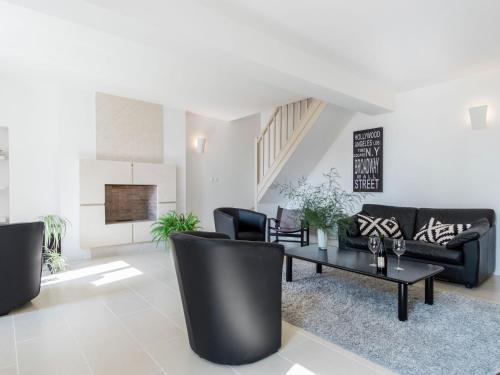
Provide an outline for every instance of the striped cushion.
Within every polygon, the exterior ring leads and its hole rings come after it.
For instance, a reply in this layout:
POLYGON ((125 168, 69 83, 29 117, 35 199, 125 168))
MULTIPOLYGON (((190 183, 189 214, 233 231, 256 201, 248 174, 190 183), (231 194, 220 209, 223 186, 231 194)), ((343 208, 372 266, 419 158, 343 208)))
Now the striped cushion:
POLYGON ((414 237, 414 240, 437 244, 443 246, 444 246, 455 237, 462 232, 471 227, 471 224, 444 224, 435 218, 432 217, 427 224, 424 225, 420 230, 414 237))
POLYGON ((388 219, 382 218, 377 218, 366 215, 361 213, 357 215, 360 231, 362 236, 383 236, 387 238, 403 238, 402 232, 398 222, 393 218, 388 219))

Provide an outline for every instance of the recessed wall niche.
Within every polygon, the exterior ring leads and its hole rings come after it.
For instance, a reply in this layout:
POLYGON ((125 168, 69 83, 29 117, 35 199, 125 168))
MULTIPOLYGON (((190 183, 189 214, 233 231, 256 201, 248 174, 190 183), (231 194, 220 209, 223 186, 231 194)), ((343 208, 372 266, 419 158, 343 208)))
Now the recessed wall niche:
POLYGON ((157 216, 157 207, 158 203, 157 194, 157 185, 135 185, 113 184, 105 184, 105 223, 108 224, 128 222, 147 221, 156 220, 157 216))

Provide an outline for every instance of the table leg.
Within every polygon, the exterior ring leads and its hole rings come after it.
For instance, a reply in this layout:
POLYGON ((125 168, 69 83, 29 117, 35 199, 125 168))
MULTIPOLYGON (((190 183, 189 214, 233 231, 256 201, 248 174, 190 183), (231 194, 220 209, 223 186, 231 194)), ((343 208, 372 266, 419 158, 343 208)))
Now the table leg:
POLYGON ((317 263, 316 266, 316 273, 320 273, 321 275, 322 271, 322 265, 317 263))
POLYGON ((407 284, 398 283, 398 317, 400 321, 406 321, 407 319, 408 314, 407 310, 408 292, 408 288, 407 284))
POLYGON ((434 277, 430 277, 426 279, 425 280, 425 303, 431 305, 433 305, 433 285, 434 277))
POLYGON ((287 282, 291 282, 292 280, 292 257, 288 256, 286 258, 286 280, 287 282))

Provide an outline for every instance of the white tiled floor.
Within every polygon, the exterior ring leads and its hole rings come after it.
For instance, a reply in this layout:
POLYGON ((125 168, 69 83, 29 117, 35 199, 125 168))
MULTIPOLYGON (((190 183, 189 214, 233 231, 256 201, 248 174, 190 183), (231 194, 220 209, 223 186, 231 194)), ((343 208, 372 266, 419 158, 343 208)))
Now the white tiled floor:
MULTIPOLYGON (((40 295, 33 302, 9 315, 0 318, 0 375, 23 374, 69 374, 74 375, 93 374, 120 375, 135 374, 284 374, 293 375, 322 374, 385 374, 389 371, 335 345, 283 321, 283 348, 276 354, 255 364, 233 367, 216 365, 199 358, 188 346, 181 303, 170 255, 163 250, 137 249, 72 265, 72 271, 45 281, 54 284, 44 286, 40 295)), ((500 302, 500 277, 491 279, 480 288, 472 290, 440 283, 436 287, 500 302)))

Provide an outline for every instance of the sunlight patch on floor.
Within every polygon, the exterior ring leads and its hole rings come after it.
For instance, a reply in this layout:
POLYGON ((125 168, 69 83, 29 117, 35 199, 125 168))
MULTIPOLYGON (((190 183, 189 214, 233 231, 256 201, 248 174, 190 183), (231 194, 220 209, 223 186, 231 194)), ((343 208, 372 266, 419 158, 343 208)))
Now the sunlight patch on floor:
POLYGON ((303 366, 299 364, 295 364, 287 371, 286 375, 316 375, 316 374, 303 366))
POLYGON ((64 272, 52 275, 43 276, 41 286, 47 286, 91 276, 98 275, 103 273, 115 271, 121 269, 130 267, 130 265, 123 261, 114 261, 116 262, 111 262, 69 271, 64 272))
POLYGON ((103 285, 137 276, 144 274, 139 270, 135 268, 131 267, 112 272, 101 275, 100 279, 92 282, 92 284, 98 287, 103 285))

